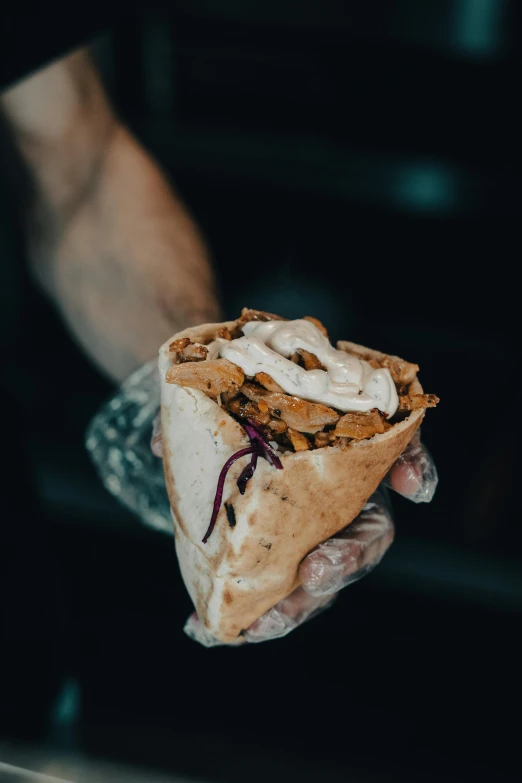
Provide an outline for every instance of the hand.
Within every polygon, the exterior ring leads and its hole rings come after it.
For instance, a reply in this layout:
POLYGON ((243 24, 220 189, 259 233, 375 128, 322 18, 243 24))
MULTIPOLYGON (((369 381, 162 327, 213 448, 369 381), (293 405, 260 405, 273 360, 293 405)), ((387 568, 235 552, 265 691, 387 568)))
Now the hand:
MULTIPOLYGON (((438 481, 436 469, 430 454, 422 444, 419 431, 394 464, 380 486, 368 501, 359 515, 349 526, 332 538, 316 547, 300 564, 301 586, 252 624, 236 644, 252 643, 280 638, 333 604, 340 590, 370 573, 380 561, 394 540, 394 527, 387 486, 413 502, 430 502, 434 494, 438 481)), ((188 636, 207 647, 222 645, 204 627, 194 612, 189 618, 184 629, 188 636)), ((161 456, 161 433, 157 417, 153 429, 151 447, 156 456, 161 456)))

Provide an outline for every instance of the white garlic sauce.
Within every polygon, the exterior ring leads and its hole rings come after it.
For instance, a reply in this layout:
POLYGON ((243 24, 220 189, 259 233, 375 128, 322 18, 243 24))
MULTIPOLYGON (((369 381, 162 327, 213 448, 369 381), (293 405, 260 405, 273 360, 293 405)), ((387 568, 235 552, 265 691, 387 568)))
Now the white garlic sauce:
POLYGON ((318 328, 311 322, 304 319, 291 321, 274 320, 265 322, 252 321, 243 325, 244 336, 230 341, 223 341, 219 349, 219 355, 240 367, 246 375, 252 377, 261 372, 267 373, 288 394, 310 401, 324 404, 345 412, 362 412, 377 408, 391 417, 397 410, 398 398, 394 382, 388 369, 375 369, 366 361, 334 348, 318 328), (306 370, 288 359, 298 349, 304 349, 317 357, 326 370, 306 370))

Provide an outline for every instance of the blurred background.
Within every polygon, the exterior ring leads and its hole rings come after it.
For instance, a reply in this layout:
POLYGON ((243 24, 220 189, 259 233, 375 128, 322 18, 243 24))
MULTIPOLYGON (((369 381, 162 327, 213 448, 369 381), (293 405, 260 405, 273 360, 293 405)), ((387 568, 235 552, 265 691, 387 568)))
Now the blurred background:
POLYGON ((171 538, 144 528, 103 490, 82 445, 89 420, 113 389, 81 356, 56 315, 27 278, 9 192, 1 193, 0 251, 5 259, 1 292, 0 343, 11 396, 24 405, 24 421, 6 421, 3 459, 14 459, 34 477, 40 507, 16 509, 16 523, 31 532, 9 596, 2 596, 6 617, 0 661, 24 671, 23 688, 3 696, 4 761, 21 762, 16 743, 29 743, 47 754, 71 753, 208 782, 278 779, 441 781, 518 778, 518 761, 522 595, 522 529, 519 503, 521 354, 518 273, 520 250, 521 125, 519 115, 521 7, 515 0, 368 0, 364 4, 326 0, 201 0, 197 3, 174 0, 167 9, 155 4, 92 41, 96 57, 118 112, 161 163, 203 230, 216 263, 227 317, 235 317, 244 305, 298 317, 310 313, 324 320, 331 334, 395 353, 419 364, 424 388, 442 400, 427 416, 422 435, 437 461, 441 483, 432 505, 418 507, 394 497, 398 538, 376 573, 344 592, 334 609, 283 640, 239 651, 201 649, 181 633, 191 605, 179 577, 171 538), (34 614, 21 616, 16 606, 28 594, 34 614))

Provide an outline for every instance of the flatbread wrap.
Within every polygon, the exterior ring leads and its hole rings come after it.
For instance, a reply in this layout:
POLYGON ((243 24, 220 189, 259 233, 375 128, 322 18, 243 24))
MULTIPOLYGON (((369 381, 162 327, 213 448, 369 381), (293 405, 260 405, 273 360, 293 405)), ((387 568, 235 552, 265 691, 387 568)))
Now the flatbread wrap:
POLYGON ((206 629, 222 642, 235 642, 244 630, 299 585, 299 564, 309 552, 353 521, 419 427, 426 411, 439 401, 434 395, 425 394, 417 378, 417 365, 346 341, 332 347, 322 323, 312 318, 289 321, 271 314, 245 309, 238 320, 189 328, 173 336, 160 348, 161 414, 164 471, 172 511, 176 550, 182 576, 197 612, 206 629))

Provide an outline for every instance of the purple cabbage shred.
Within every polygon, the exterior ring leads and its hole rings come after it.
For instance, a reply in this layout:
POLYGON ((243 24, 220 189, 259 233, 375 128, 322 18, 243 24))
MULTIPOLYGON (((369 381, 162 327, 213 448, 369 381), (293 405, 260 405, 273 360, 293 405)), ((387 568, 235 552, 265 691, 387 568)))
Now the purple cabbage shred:
POLYGON ((248 424, 243 425, 251 443, 250 447, 243 448, 231 456, 224 465, 219 476, 210 524, 201 543, 206 543, 213 530, 222 504, 224 484, 228 471, 237 460, 247 455, 251 454, 251 460, 242 471, 236 483, 241 494, 245 493, 247 484, 254 474, 259 456, 265 459, 276 469, 284 469, 281 461, 257 426, 253 421, 248 420, 248 424))

